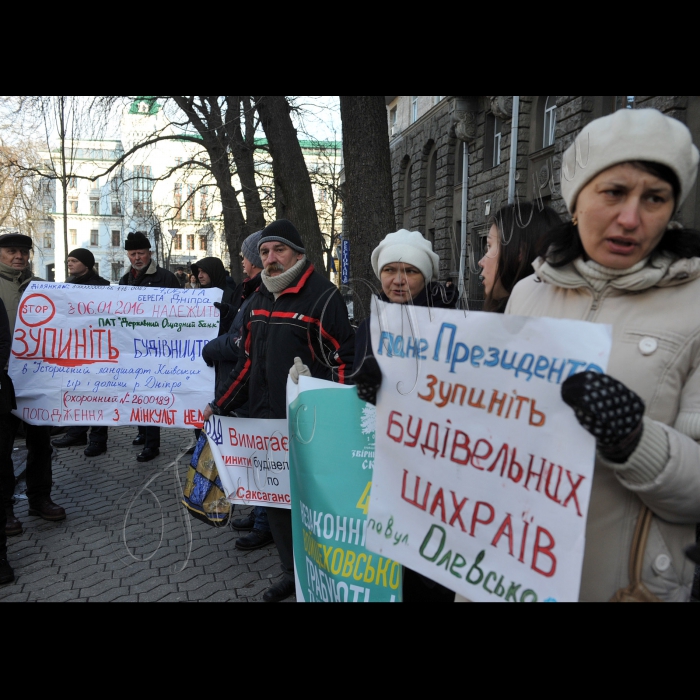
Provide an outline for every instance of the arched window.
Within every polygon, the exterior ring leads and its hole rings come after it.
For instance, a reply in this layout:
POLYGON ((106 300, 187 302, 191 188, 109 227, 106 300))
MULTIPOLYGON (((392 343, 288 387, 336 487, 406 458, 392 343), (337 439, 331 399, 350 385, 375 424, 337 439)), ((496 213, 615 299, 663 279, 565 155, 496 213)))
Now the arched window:
POLYGON ((413 169, 413 164, 408 164, 406 171, 404 187, 404 208, 406 209, 411 207, 412 201, 412 191, 413 185, 412 181, 413 169))
POLYGON ((434 149, 430 155, 429 160, 428 175, 427 198, 436 197, 437 185, 437 149, 434 149))
POLYGON ((411 226, 412 203, 413 185, 413 164, 409 163, 406 168, 404 179, 404 188, 403 203, 404 215, 403 213, 404 228, 410 230, 411 226))
POLYGON ((547 148, 555 144, 556 133, 557 111, 556 96, 547 96, 544 105, 543 139, 543 148, 547 148))
POLYGON ((463 184, 464 180, 464 150, 468 145, 463 141, 459 141, 459 146, 457 150, 457 168, 455 184, 459 185, 463 184))

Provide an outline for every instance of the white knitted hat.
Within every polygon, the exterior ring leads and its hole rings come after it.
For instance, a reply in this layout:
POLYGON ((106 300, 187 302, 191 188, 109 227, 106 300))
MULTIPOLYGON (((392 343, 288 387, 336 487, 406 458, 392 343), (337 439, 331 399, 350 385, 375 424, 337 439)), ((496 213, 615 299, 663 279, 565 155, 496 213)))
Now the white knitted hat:
POLYGON ((561 176, 562 193, 570 213, 574 213, 578 197, 583 188, 602 172, 616 165, 632 161, 645 161, 662 164, 670 168, 678 177, 681 187, 677 205, 678 210, 689 194, 696 180, 700 154, 692 139, 689 129, 679 121, 653 109, 628 110, 624 109, 592 122, 581 132, 572 146, 564 153, 561 176))
POLYGON ((440 257, 432 250, 432 244, 424 238, 419 231, 410 232, 404 229, 388 235, 372 253, 372 266, 377 277, 381 279, 381 271, 388 264, 398 262, 415 266, 424 276, 426 284, 433 280, 438 281, 439 275, 440 257))

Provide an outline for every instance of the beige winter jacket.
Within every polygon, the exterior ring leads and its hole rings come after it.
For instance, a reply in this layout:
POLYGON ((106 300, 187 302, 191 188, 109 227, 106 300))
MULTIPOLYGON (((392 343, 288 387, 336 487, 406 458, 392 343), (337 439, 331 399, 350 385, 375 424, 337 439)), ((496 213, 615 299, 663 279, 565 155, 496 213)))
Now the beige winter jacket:
POLYGON ((29 270, 22 271, 18 271, 11 267, 0 262, 0 297, 4 302, 7 312, 11 331, 14 331, 15 323, 20 301, 23 294, 30 282, 34 280, 40 280, 40 278, 33 276, 29 270))
POLYGON ((689 601, 695 567, 684 555, 684 549, 696 541, 696 524, 700 522, 700 330, 700 259, 681 260, 657 255, 631 274, 608 280, 593 280, 581 274, 582 261, 557 269, 540 260, 535 265, 536 275, 516 285, 506 313, 525 316, 576 319, 613 325, 613 347, 608 373, 639 394, 647 404, 642 442, 627 463, 614 469, 599 457, 596 464, 589 514, 581 593, 581 601, 606 601, 629 582, 629 555, 634 530, 643 502, 655 515, 645 557, 642 579, 650 591, 665 601, 689 601))

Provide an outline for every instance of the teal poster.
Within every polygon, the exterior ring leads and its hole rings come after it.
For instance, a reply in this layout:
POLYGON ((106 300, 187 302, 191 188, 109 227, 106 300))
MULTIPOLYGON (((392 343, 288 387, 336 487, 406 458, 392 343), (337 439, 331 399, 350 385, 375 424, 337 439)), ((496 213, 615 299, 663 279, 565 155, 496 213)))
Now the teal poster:
POLYGON ((376 408, 358 400, 356 390, 328 382, 301 377, 298 387, 290 383, 288 390, 288 407, 292 514, 296 575, 297 597, 298 602, 401 602, 401 565, 366 549, 370 495, 374 469, 376 408))

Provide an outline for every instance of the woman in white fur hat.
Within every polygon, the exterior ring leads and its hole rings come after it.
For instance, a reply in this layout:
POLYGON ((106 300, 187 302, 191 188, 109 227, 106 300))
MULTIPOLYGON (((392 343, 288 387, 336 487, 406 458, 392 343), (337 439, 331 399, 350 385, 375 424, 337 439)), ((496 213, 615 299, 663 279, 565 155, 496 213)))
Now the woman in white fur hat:
POLYGON ((577 319, 612 325, 614 340, 608 375, 578 374, 564 382, 562 393, 584 427, 596 437, 598 449, 588 521, 581 593, 583 601, 636 600, 689 601, 695 568, 684 552, 696 541, 696 525, 700 520, 700 261, 700 234, 671 221, 696 183, 699 154, 685 125, 655 110, 623 110, 591 123, 563 156, 562 191, 573 221, 550 232, 535 266, 536 275, 521 282, 512 294, 506 313, 515 315, 577 319), (595 394, 606 397, 598 403, 595 394))
MULTIPOLYGON (((401 230, 387 236, 372 253, 372 267, 381 284, 380 299, 386 302, 438 308, 454 308, 457 304, 457 293, 455 289, 447 289, 438 283, 440 258, 433 250, 432 245, 420 232, 401 230)), ((373 353, 368 319, 360 325, 356 334, 356 368, 354 378, 361 399, 374 404, 382 381, 381 371, 373 353)), ((403 592, 404 602, 454 602, 454 592, 408 569, 404 569, 403 592)))

